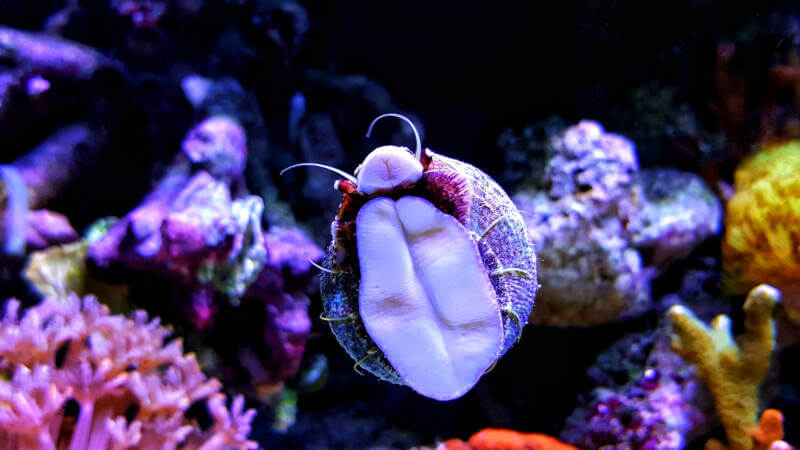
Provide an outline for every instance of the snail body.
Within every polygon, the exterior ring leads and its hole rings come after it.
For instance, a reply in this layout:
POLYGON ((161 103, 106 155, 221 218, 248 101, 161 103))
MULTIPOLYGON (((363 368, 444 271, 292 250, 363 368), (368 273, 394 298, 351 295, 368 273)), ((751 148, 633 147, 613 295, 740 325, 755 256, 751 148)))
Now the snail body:
POLYGON ((470 389, 519 338, 532 308, 537 287, 535 252, 522 217, 503 189, 485 173, 469 164, 420 148, 419 139, 416 154, 404 147, 388 146, 376 148, 356 171, 356 177, 347 176, 334 184, 344 197, 331 227, 332 239, 322 264, 321 287, 324 316, 340 344, 361 368, 388 382, 407 385, 421 394, 441 401, 458 398, 470 389))

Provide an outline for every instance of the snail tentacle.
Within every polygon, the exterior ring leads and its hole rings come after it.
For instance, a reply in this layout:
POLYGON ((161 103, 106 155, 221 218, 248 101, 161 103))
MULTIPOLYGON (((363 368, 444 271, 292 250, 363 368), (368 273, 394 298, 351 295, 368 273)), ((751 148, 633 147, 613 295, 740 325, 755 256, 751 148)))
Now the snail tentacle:
POLYGON ((299 163, 290 166, 282 170, 279 174, 281 176, 286 172, 293 169, 300 167, 316 167, 325 169, 333 172, 339 175, 357 185, 358 181, 356 177, 340 169, 330 166, 324 164, 314 163, 299 163))
POLYGON ((493 371, 496 366, 498 361, 499 361, 499 358, 492 363, 492 365, 482 374, 485 375, 493 371))
POLYGON ((355 363, 353 367, 354 371, 360 375, 364 376, 364 373, 359 370, 359 366, 365 362, 366 360, 375 355, 378 351, 377 349, 373 348, 374 349, 369 349, 364 356, 358 359, 355 363))
POLYGON ((517 313, 510 307, 502 307, 500 312, 507 315, 516 323, 518 332, 515 342, 519 342, 521 338, 524 325, 521 319, 517 313))
POLYGON ((345 316, 341 317, 328 317, 323 314, 325 313, 321 313, 319 317, 321 320, 329 322, 334 322, 351 321, 356 319, 356 315, 353 313, 351 313, 345 316))
POLYGON ((320 270, 321 271, 332 274, 340 274, 345 272, 343 271, 336 271, 329 269, 326 268, 320 265, 315 262, 309 257, 307 257, 307 258, 311 265, 320 270))
POLYGON ((516 213, 516 211, 511 211, 507 213, 502 215, 496 219, 488 226, 484 232, 479 235, 479 240, 483 239, 485 237, 504 219, 511 215, 517 214, 516 213))
POLYGON ((371 134, 373 128, 376 123, 380 120, 386 117, 394 117, 402 120, 406 122, 411 128, 415 136, 416 143, 415 156, 418 161, 421 160, 422 152, 421 140, 418 132, 415 126, 412 121, 405 116, 395 113, 387 113, 379 116, 374 119, 369 126, 366 135, 367 138, 369 138, 371 134))
POLYGON ((517 274, 531 278, 533 278, 533 274, 525 269, 511 267, 507 268, 500 269, 496 271, 491 274, 493 276, 501 276, 513 274, 517 274))

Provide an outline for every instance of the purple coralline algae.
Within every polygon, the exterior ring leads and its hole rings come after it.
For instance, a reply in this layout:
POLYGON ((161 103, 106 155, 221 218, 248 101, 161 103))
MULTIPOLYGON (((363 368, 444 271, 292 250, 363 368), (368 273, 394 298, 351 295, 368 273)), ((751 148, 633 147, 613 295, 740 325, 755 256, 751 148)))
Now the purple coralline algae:
POLYGON ((98 68, 113 66, 112 62, 100 53, 89 47, 42 33, 33 33, 2 26, 0 30, 0 54, 14 59, 19 66, 26 67, 33 71, 46 74, 68 75, 75 78, 89 79, 98 68))
POLYGON ((311 331, 311 321, 308 315, 308 306, 310 302, 308 294, 315 272, 310 261, 320 260, 323 256, 323 251, 296 228, 273 227, 264 237, 268 255, 265 267, 247 291, 244 298, 260 300, 265 306, 266 324, 263 333, 265 346, 264 351, 269 353, 270 357, 251 364, 250 371, 254 384, 270 384, 290 377, 297 373, 305 348, 305 343, 311 331))
POLYGON ((26 244, 29 249, 41 249, 55 245, 63 244, 74 241, 78 239, 78 234, 69 223, 68 219, 61 214, 47 210, 37 210, 28 212, 26 232, 26 244))
POLYGON ((117 222, 98 240, 89 247, 87 258, 89 265, 102 277, 118 272, 146 275, 154 280, 167 279, 176 288, 175 304, 181 315, 175 319, 193 329, 214 334, 226 331, 238 315, 245 314, 249 325, 264 331, 248 330, 233 338, 220 341, 229 348, 220 348, 209 342, 222 366, 232 367, 250 387, 278 384, 297 372, 312 325, 307 313, 314 270, 311 261, 322 259, 322 250, 296 229, 273 226, 267 231, 262 229, 264 203, 261 197, 247 194, 243 174, 247 159, 245 133, 240 124, 227 116, 215 115, 203 121, 187 134, 182 149, 161 179, 138 207, 117 222))
POLYGON ((244 410, 243 397, 236 397, 228 409, 219 381, 207 378, 201 371, 193 354, 184 355, 180 338, 165 343, 170 332, 142 311, 135 312, 131 318, 109 314, 108 308, 89 295, 82 299, 72 295, 58 300, 48 299, 23 313, 17 300, 8 301, 0 327, 0 443, 0 448, 71 448, 114 449, 131 448, 256 448, 255 443, 247 440, 255 410, 244 410), (207 427, 200 427, 191 414, 199 407, 205 408, 213 423, 207 427))
POLYGON ((130 0, 112 0, 109 5, 117 11, 120 16, 128 17, 131 23, 136 27, 155 28, 164 15, 168 7, 167 2, 154 0, 140 0, 136 1, 130 0))
POLYGON ((658 268, 663 268, 674 262, 687 256, 697 243, 719 232, 722 218, 722 209, 718 199, 701 179, 694 174, 667 169, 643 170, 640 175, 645 201, 642 209, 633 218, 633 222, 627 226, 632 232, 632 242, 638 249, 652 249, 652 254, 647 263, 658 268))
POLYGON ((189 132, 183 144, 183 152, 179 154, 155 188, 138 207, 114 225, 103 238, 89 248, 89 262, 102 269, 117 264, 133 270, 168 274, 189 284, 213 285, 230 297, 241 297, 263 267, 266 257, 261 226, 263 202, 259 197, 243 195, 242 174, 246 159, 246 142, 244 132, 238 124, 226 117, 210 117, 189 132))
POLYGON ((519 208, 528 213, 525 219, 539 256, 541 288, 531 320, 533 324, 563 326, 589 326, 608 323, 639 315, 651 309, 650 283, 662 263, 684 256, 702 240, 718 232, 720 228, 721 205, 699 178, 691 174, 657 171, 640 171, 633 143, 624 137, 606 132, 597 122, 583 121, 550 138, 548 155, 539 187, 520 190, 513 198, 519 208), (643 258, 641 251, 646 248, 656 257, 652 260, 643 258))
POLYGON ((85 124, 77 123, 57 130, 40 144, 10 164, 0 166, 0 203, 4 202, 6 206, 0 228, 5 239, 4 254, 23 254, 26 248, 40 249, 48 246, 77 240, 78 236, 65 216, 55 212, 42 209, 67 184, 77 171, 81 159, 90 155, 79 155, 89 140, 88 129, 85 124))
POLYGON ((568 419, 560 438, 566 442, 582 448, 626 449, 676 449, 685 447, 687 434, 696 426, 704 421, 704 416, 691 405, 696 394, 697 384, 693 377, 693 368, 669 350, 668 340, 665 333, 659 330, 654 333, 630 335, 624 338, 598 357, 597 363, 589 371, 591 377, 603 386, 594 390, 585 404, 577 409, 568 419))
POLYGON ((48 137, 24 155, 13 161, 10 165, 16 169, 25 183, 30 197, 30 208, 41 208, 56 197, 70 183, 82 172, 82 165, 88 164, 84 159, 96 157, 92 148, 92 137, 88 124, 81 122, 59 128, 48 137))
POLYGON ((282 149, 276 147, 268 138, 268 130, 258 102, 252 93, 245 90, 235 78, 227 77, 215 79, 192 74, 181 79, 181 86, 185 96, 194 108, 196 115, 200 117, 225 116, 234 117, 246 132, 247 140, 247 170, 244 175, 251 192, 263 198, 265 204, 264 221, 269 224, 290 224, 294 222, 289 206, 281 200, 273 175, 277 174, 278 168, 274 172, 266 166, 284 167, 289 164, 289 159, 281 166, 281 161, 286 157, 282 149))

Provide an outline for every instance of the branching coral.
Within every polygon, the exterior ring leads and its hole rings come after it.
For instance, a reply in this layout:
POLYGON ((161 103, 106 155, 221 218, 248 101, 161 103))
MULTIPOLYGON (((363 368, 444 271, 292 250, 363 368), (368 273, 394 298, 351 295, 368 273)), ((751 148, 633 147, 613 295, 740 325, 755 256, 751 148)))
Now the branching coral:
POLYGON ((742 163, 737 169, 735 175, 736 193, 728 202, 723 249, 723 265, 729 277, 728 288, 737 293, 743 293, 757 284, 763 282, 774 285, 783 292, 786 311, 795 320, 800 320, 800 246, 800 181, 797 174, 800 169, 800 141, 792 141, 785 144, 767 148, 742 163))
POLYGON ((141 310, 130 319, 109 314, 109 310, 92 297, 79 298, 72 295, 58 300, 48 300, 20 315, 18 301, 7 302, 7 311, 0 324, 0 427, 0 448, 83 449, 130 448, 254 448, 255 444, 247 439, 254 410, 244 410, 243 397, 236 398, 229 411, 218 380, 205 378, 193 354, 184 355, 180 338, 165 343, 169 331, 141 310), (187 414, 196 409, 204 404, 214 424, 204 430, 187 414))
POLYGON ((736 450, 751 450, 753 446, 748 431, 755 426, 758 409, 758 389, 768 370, 772 351, 775 345, 775 327, 771 315, 774 305, 779 301, 780 291, 768 285, 760 285, 751 291, 744 305, 745 319, 745 332, 734 341, 731 331, 731 320, 725 315, 717 316, 709 328, 690 311, 681 305, 672 306, 668 313, 673 329, 671 344, 674 351, 697 366, 697 374, 707 384, 713 395, 718 413, 726 432, 730 448, 736 450))

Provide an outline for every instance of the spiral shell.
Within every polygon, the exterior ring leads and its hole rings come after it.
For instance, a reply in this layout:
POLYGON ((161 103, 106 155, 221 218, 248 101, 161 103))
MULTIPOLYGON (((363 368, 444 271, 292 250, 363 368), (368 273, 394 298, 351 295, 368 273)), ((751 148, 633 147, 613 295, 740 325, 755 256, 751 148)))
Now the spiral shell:
MULTIPOLYGON (((422 394, 441 400, 456 398, 471 388, 486 368, 481 370, 473 380, 450 392, 431 393, 417 387, 399 372, 369 333, 359 307, 359 295, 362 276, 358 252, 356 225, 361 209, 377 197, 385 197, 400 204, 402 197, 420 198, 432 205, 439 211, 456 219, 474 244, 476 259, 488 277, 499 312, 498 325, 502 327, 491 366, 518 340, 533 306, 537 288, 535 252, 522 217, 503 189, 486 174, 472 165, 425 150, 421 155, 422 175, 414 184, 408 183, 371 195, 365 195, 352 180, 338 180, 335 187, 343 193, 343 199, 336 217, 332 224, 332 239, 322 266, 327 270, 320 276, 324 315, 338 341, 356 362, 356 368, 362 368, 380 378, 393 383, 408 385, 422 394)), ((447 269, 458 272, 459 265, 447 269)))

